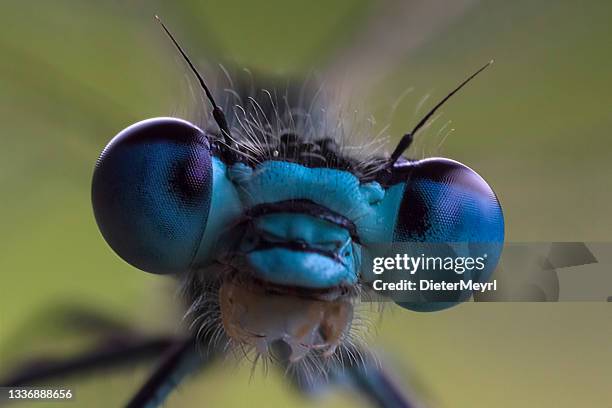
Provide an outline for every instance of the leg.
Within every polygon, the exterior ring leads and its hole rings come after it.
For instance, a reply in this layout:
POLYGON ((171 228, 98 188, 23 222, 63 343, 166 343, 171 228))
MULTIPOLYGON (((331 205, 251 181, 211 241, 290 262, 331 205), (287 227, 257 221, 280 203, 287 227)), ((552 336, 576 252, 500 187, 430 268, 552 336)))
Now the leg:
POLYGON ((409 397, 407 392, 399 387, 382 367, 376 366, 372 366, 366 367, 365 366, 352 368, 347 373, 353 386, 376 406, 383 408, 416 408, 420 406, 413 397, 409 397))
POLYGON ((178 342, 178 339, 169 337, 149 338, 128 337, 121 339, 115 335, 111 342, 106 342, 100 347, 64 361, 48 360, 40 360, 25 365, 11 374, 0 382, 1 386, 23 386, 50 380, 94 371, 100 369, 125 366, 140 361, 152 359, 158 356, 170 347, 178 342))
POLYGON ((61 317, 60 324, 68 329, 74 329, 83 334, 89 333, 103 338, 97 347, 67 360, 41 359, 32 360, 0 380, 0 386, 12 387, 29 385, 92 372, 96 370, 129 366, 141 361, 157 359, 162 356, 161 364, 154 373, 128 404, 128 407, 157 407, 161 405, 173 389, 184 377, 208 361, 215 352, 200 354, 196 351, 193 339, 184 337, 162 337, 148 338, 132 330, 121 323, 98 314, 93 311, 70 307, 63 307, 53 315, 61 317))
POLYGON ((147 381, 133 397, 127 405, 127 408, 156 408, 161 406, 176 386, 187 376, 207 364, 215 354, 203 352, 199 353, 193 339, 188 339, 175 344, 168 349, 160 364, 147 381))

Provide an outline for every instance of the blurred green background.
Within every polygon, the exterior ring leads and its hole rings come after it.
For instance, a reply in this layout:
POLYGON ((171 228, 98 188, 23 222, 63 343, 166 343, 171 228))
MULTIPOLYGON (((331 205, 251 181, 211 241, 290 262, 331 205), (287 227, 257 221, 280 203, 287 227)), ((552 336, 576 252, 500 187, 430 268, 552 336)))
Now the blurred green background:
MULTIPOLYGON (((61 335, 52 315, 55 307, 64 304, 86 305, 153 332, 173 329, 173 292, 167 279, 141 273, 115 257, 98 232, 90 206, 90 179, 96 158, 106 142, 122 128, 141 119, 190 111, 189 76, 151 16, 161 14, 193 56, 204 60, 207 50, 218 49, 240 64, 276 71, 307 72, 358 31, 372 12, 385 4, 369 0, 256 2, 233 0, 219 2, 71 1, 67 0, 27 2, 4 0, 0 9, 0 192, 0 374, 25 357, 39 353, 70 354, 82 344, 78 338, 61 335)), ((496 58, 494 66, 444 109, 444 114, 417 143, 415 152, 438 153, 469 164, 493 185, 504 207, 509 241, 610 241, 612 122, 612 3, 608 1, 490 1, 481 2, 431 36, 392 70, 364 102, 377 116, 384 117, 402 90, 413 87, 392 117, 390 133, 398 136, 414 123, 416 105, 429 93, 433 102, 484 61, 496 58), (448 119, 456 130, 438 150, 436 133, 448 119)), ((385 356, 394 361, 394 369, 435 407, 612 407, 612 309, 610 303, 496 304, 467 304, 441 313, 419 314, 388 308, 373 344, 385 356)), ((185 385, 168 402, 169 407, 214 406, 339 406, 353 406, 359 401, 345 392, 306 401, 293 393, 275 372, 249 380, 249 365, 233 367, 219 365, 185 385)), ((70 381, 77 392, 77 407, 119 407, 146 376, 147 366, 70 381)))

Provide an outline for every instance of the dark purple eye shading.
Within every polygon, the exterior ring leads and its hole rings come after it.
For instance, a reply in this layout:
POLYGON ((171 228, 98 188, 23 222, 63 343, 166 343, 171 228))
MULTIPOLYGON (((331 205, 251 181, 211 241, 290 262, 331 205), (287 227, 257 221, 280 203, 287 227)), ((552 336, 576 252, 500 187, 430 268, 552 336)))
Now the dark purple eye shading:
POLYGON ((136 123, 121 132, 106 146, 97 163, 92 180, 92 199, 95 217, 101 232, 107 242, 118 255, 134 266, 148 272, 160 274, 178 273, 189 268, 199 245, 208 217, 212 191, 212 162, 209 142, 201 130, 188 122, 173 118, 155 118, 136 123))

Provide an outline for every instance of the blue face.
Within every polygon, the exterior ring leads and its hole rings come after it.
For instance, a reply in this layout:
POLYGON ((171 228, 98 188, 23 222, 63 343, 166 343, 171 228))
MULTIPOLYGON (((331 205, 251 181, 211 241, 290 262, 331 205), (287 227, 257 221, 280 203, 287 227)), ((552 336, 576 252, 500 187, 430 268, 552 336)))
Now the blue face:
MULTIPOLYGON (((370 245, 397 242, 477 242, 502 243, 504 234, 503 216, 497 198, 487 183, 469 167, 448 159, 429 159, 415 162, 401 161, 366 181, 346 169, 323 167, 311 167, 281 158, 250 163, 227 159, 212 147, 213 142, 204 132, 188 122, 171 118, 158 118, 137 123, 117 135, 104 150, 97 164, 93 179, 92 198, 95 216, 103 236, 118 255, 137 268, 157 274, 178 274, 222 264, 259 282, 308 292, 347 288, 366 282, 368 278, 361 273, 361 265, 370 245)), ((451 303, 423 306, 404 302, 402 306, 417 310, 432 310, 448 307, 451 303)), ((499 245, 491 248, 493 257, 499 256, 499 245)), ((485 280, 492 271, 486 271, 478 279, 485 280)))

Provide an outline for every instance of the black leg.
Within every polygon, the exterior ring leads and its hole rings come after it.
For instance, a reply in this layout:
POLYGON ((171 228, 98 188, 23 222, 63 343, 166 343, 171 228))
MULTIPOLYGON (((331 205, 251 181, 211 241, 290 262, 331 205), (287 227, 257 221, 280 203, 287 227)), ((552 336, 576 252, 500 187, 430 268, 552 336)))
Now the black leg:
POLYGON ((115 336, 110 338, 99 347, 76 356, 70 359, 61 361, 42 359, 25 364, 0 382, 2 386, 11 387, 29 385, 51 380, 94 371, 99 369, 126 366, 134 363, 155 358, 181 340, 172 337, 142 338, 131 336, 124 338, 115 336))
POLYGON ((348 374, 355 388, 375 405, 381 408, 416 408, 420 406, 407 392, 399 387, 382 367, 371 366, 369 367, 363 367, 350 370, 348 374))
POLYGON ((160 364, 146 382, 127 404, 127 408, 153 408, 160 407, 173 390, 185 377, 206 365, 210 362, 215 353, 213 352, 198 351, 193 339, 188 339, 181 342, 178 342, 168 349, 160 364))

